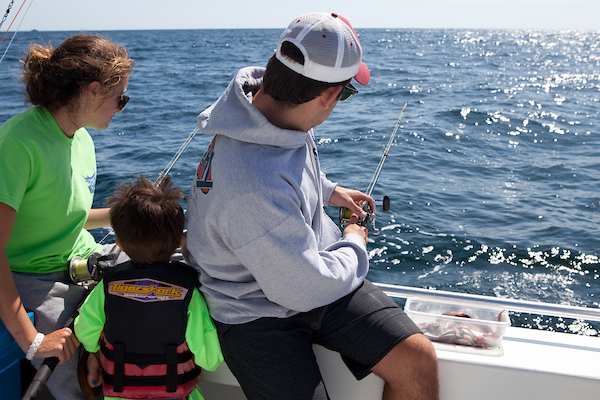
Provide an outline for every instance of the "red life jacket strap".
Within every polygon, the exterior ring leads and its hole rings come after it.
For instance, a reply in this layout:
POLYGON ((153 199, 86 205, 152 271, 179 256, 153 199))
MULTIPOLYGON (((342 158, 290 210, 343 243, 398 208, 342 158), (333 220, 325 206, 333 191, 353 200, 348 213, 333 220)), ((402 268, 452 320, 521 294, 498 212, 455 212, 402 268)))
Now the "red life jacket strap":
MULTIPOLYGON (((128 364, 145 365, 154 365, 167 364, 167 359, 165 354, 147 354, 125 353, 124 356, 124 363, 128 364)), ((108 361, 116 362, 115 357, 115 350, 111 350, 107 347, 105 342, 101 339, 100 343, 102 352, 108 361)), ((177 363, 184 363, 193 359, 193 353, 189 350, 176 354, 177 360, 176 358, 177 363)))
MULTIPOLYGON (((151 386, 166 386, 167 382, 167 376, 124 376, 124 386, 130 387, 134 386, 138 387, 151 386)), ((196 366, 196 368, 185 373, 177 376, 177 385, 183 385, 191 381, 200 375, 201 369, 200 367, 196 366)), ((111 375, 104 372, 104 382, 110 386, 114 386, 116 378, 114 375, 111 375)))
POLYGON ((104 372, 104 380, 107 384, 113 386, 114 393, 122 393, 125 386, 166 386, 166 393, 172 393, 177 391, 177 386, 188 382, 197 377, 200 373, 200 368, 197 366, 186 374, 178 375, 177 370, 178 363, 186 362, 192 359, 193 355, 189 350, 182 353, 177 353, 177 345, 166 345, 164 354, 142 354, 126 353, 124 343, 114 343, 114 350, 109 350, 103 341, 101 341, 101 351, 108 360, 114 362, 114 376, 104 372), (166 376, 125 376, 125 364, 147 365, 166 365, 166 376))

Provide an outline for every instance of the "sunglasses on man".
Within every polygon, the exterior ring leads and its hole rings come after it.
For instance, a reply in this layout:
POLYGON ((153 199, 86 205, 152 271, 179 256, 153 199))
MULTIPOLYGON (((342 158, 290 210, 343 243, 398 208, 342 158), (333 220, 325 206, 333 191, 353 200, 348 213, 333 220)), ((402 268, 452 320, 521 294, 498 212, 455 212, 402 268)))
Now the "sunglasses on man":
POLYGON ((348 85, 344 87, 340 93, 339 101, 345 101, 351 97, 352 96, 358 93, 358 91, 350 84, 348 84, 348 85))

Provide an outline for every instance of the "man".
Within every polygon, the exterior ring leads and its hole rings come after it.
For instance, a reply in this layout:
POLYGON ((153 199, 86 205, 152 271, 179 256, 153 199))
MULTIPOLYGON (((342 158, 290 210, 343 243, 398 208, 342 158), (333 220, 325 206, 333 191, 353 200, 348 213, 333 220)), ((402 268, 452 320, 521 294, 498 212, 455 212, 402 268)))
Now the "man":
POLYGON ((432 345, 394 302, 364 278, 368 272, 367 231, 355 222, 366 214, 358 205, 366 201, 373 210, 373 199, 357 191, 343 188, 328 180, 320 170, 312 128, 326 120, 336 105, 357 92, 349 83, 352 78, 364 86, 369 83, 370 73, 362 58, 361 45, 349 22, 337 14, 306 14, 294 20, 282 34, 276 52, 265 68, 252 67, 240 70, 219 100, 199 115, 198 124, 203 132, 214 137, 201 162, 189 196, 188 229, 184 254, 200 274, 201 287, 216 325, 225 360, 249 399, 328 399, 312 350, 312 342, 341 353, 348 367, 359 380, 373 371, 386 381, 384 398, 437 399, 437 361, 432 345), (350 208, 355 214, 343 234, 324 212, 323 203, 350 208))

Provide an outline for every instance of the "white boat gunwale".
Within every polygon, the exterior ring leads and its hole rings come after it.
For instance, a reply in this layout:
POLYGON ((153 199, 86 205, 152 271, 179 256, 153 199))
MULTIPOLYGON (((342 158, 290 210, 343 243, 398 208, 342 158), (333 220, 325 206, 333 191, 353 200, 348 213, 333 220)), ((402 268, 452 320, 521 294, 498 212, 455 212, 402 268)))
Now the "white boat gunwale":
POLYGON ((533 301, 495 297, 471 294, 419 288, 397 285, 378 283, 374 282, 374 285, 382 289, 389 297, 403 298, 416 297, 425 298, 442 299, 456 301, 460 303, 468 303, 480 305, 493 306, 515 312, 520 312, 543 315, 555 316, 593 321, 600 321, 600 309, 592 308, 539 302, 533 301))

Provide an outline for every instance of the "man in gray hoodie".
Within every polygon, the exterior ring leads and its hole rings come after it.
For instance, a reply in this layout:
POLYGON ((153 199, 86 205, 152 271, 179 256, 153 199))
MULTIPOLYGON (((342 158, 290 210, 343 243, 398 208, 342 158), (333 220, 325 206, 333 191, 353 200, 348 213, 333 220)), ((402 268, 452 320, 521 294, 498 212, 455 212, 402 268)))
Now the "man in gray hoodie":
POLYGON ((282 34, 276 52, 265 68, 250 67, 240 70, 221 97, 198 117, 198 124, 203 133, 214 136, 200 163, 188 200, 188 231, 183 251, 188 262, 199 271, 201 288, 217 328, 225 360, 249 399, 328 399, 327 393, 312 351, 312 344, 317 343, 340 353, 352 373, 360 380, 373 371, 386 381, 384 397, 391 399, 438 399, 437 359, 433 347, 399 306, 364 278, 368 271, 367 230, 355 222, 366 214, 358 205, 365 201, 374 210, 373 198, 358 191, 340 187, 328 180, 320 167, 312 129, 327 119, 336 105, 358 92, 349 84, 352 78, 364 86, 369 83, 370 73, 362 58, 362 50, 356 34, 347 20, 336 14, 312 13, 296 18, 282 34), (355 213, 343 233, 323 211, 324 204, 349 208, 355 213))

